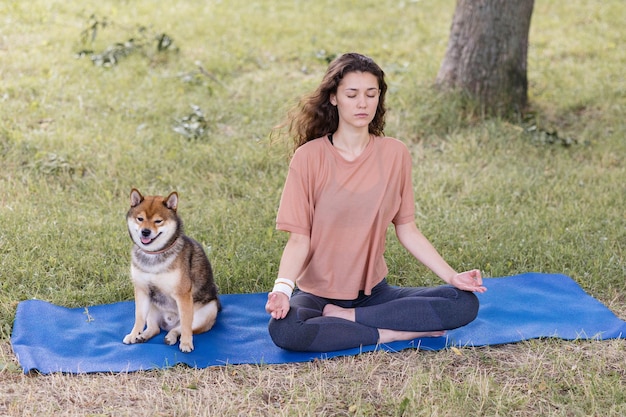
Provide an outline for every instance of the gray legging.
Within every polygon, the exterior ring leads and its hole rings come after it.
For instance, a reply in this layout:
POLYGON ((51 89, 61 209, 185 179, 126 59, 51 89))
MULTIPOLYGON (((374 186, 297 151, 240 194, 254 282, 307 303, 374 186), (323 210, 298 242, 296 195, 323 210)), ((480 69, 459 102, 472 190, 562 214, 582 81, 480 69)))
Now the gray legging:
POLYGON ((450 286, 415 288, 392 287, 384 280, 372 289, 372 295, 366 296, 361 292, 356 300, 336 300, 323 298, 304 292, 296 290, 290 301, 290 311, 284 319, 270 319, 269 332, 272 339, 277 346, 288 350, 322 352, 346 349, 377 343, 379 338, 378 328, 407 331, 422 332, 454 329, 465 325, 475 319, 479 305, 477 297, 473 293, 460 290, 450 286), (323 309, 328 302, 346 308, 355 308, 356 322, 338 318, 321 316, 323 309))

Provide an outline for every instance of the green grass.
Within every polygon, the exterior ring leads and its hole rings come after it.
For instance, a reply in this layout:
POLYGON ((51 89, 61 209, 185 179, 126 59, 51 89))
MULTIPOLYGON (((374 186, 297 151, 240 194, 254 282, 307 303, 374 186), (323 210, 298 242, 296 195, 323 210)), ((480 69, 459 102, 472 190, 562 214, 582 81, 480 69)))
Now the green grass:
MULTIPOLYGON (((531 26, 528 71, 533 119, 519 124, 498 120, 476 120, 460 111, 467 103, 437 94, 431 88, 445 51, 454 1, 303 1, 111 2, 28 1, 6 1, 0 4, 0 295, 0 341, 8 342, 17 303, 34 297, 70 307, 132 299, 132 288, 128 274, 130 245, 124 221, 131 186, 151 194, 181 193, 180 211, 188 234, 206 246, 222 293, 268 291, 275 277, 286 236, 274 230, 275 214, 287 167, 286 147, 269 144, 269 133, 299 96, 316 86, 333 55, 354 50, 373 56, 386 71, 389 84, 387 134, 402 139, 412 150, 419 226, 455 269, 479 268, 491 277, 534 271, 567 273, 622 317, 626 317, 626 215, 626 126, 624 122, 626 99, 623 4, 619 1, 536 2, 531 26), (160 53, 148 46, 108 67, 94 66, 88 57, 77 59, 75 54, 85 48, 100 53, 109 46, 137 36, 142 25, 148 34, 167 33, 177 48, 160 53), (191 113, 191 105, 200 106, 207 120, 206 135, 190 140, 173 131, 177 121, 191 113), (109 25, 99 29, 93 42, 83 43, 80 35, 94 22, 90 16, 109 25), (571 146, 560 145, 564 138, 574 139, 571 146), (535 123, 540 133, 527 129, 535 123)), ((577 360, 563 343, 528 343, 518 350, 529 357, 541 355, 556 368, 527 383, 540 399, 511 395, 517 376, 534 372, 520 364, 504 369, 502 379, 495 374, 504 353, 496 349, 465 354, 485 360, 463 365, 459 372, 432 370, 453 356, 425 355, 426 365, 416 374, 405 374, 400 396, 349 404, 332 403, 326 413, 386 414, 380 410, 428 410, 445 416, 470 407, 491 415, 521 414, 525 406, 557 415, 557 405, 570 406, 576 416, 623 410, 626 399, 618 394, 612 410, 605 394, 624 387, 624 374, 598 359, 595 378, 583 378, 570 369, 577 360), (559 374, 580 388, 561 386, 559 374), (445 404, 431 405, 445 397, 445 404)), ((415 262, 389 233, 390 281, 405 285, 437 285, 438 279, 415 262)), ((300 390, 319 411, 330 396, 354 394, 310 384, 300 390)), ((365 369, 350 384, 370 388, 371 370, 365 369)), ((273 368, 263 368, 257 378, 275 378, 273 368)), ((17 378, 11 368, 0 363, 0 374, 17 378)), ((305 368, 288 368, 297 381, 300 372, 318 372, 305 368)), ((380 358, 372 357, 361 366, 378 367, 380 358)), ((307 414, 295 404, 288 414, 307 414)))

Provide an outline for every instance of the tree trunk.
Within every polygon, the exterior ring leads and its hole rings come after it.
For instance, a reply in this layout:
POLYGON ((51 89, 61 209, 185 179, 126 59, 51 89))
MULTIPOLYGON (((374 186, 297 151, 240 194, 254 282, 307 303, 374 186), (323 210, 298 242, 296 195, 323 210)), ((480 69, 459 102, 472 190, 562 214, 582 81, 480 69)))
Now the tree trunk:
POLYGON ((447 50, 436 80, 437 85, 446 89, 465 92, 478 101, 483 112, 493 115, 503 115, 522 112, 526 106, 528 98, 527 62, 528 37, 534 0, 458 0, 453 18, 447 50))

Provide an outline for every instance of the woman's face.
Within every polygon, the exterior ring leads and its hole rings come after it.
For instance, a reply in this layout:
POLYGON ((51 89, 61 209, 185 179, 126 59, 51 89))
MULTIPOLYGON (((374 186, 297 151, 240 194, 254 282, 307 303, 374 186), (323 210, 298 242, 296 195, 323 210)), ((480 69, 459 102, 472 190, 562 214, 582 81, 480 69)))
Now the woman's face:
POLYGON ((337 107, 339 116, 339 126, 341 127, 343 123, 356 128, 368 127, 370 123, 376 115, 379 99, 380 91, 377 78, 372 74, 368 72, 351 72, 344 75, 337 88, 337 93, 330 96, 330 100, 331 104, 337 107))

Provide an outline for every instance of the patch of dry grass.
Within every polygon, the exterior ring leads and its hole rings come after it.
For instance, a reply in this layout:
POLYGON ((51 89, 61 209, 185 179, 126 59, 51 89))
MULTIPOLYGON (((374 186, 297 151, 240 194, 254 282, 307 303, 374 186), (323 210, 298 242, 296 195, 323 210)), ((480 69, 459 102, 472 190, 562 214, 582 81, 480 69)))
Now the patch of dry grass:
POLYGON ((0 344, 0 361, 5 366, 1 372, 0 415, 17 416, 261 416, 353 416, 358 415, 393 416, 447 416, 470 415, 547 416, 623 416, 626 412, 626 370, 624 366, 626 347, 623 340, 599 342, 565 342, 557 340, 534 340, 511 345, 433 352, 410 350, 394 353, 377 352, 310 363, 267 366, 245 365, 193 369, 177 365, 176 369, 133 373, 73 375, 25 375, 20 373, 7 343, 0 344))

